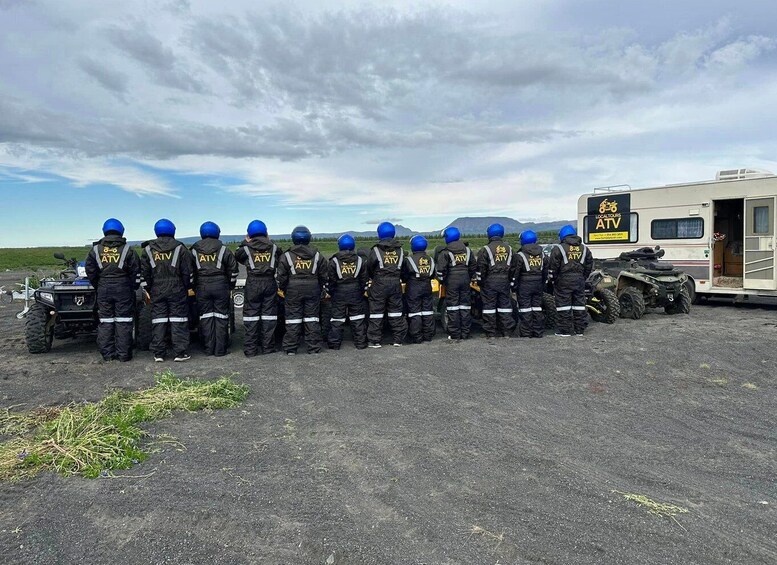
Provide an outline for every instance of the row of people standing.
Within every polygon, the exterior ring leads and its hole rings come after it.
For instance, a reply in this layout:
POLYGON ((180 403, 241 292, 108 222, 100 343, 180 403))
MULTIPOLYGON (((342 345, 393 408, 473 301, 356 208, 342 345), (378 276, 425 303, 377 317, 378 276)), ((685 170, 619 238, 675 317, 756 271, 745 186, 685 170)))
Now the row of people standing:
POLYGON ((548 262, 532 231, 521 233, 521 248, 517 253, 503 240, 504 228, 497 223, 488 228, 489 243, 474 255, 454 226, 444 230, 446 246, 430 256, 424 236, 414 236, 407 257, 391 223, 385 222, 378 226, 379 241, 365 257, 355 252, 355 240, 347 233, 338 240, 339 251, 329 261, 310 244, 311 234, 303 225, 292 232, 292 247, 285 252, 269 239, 266 224, 256 219, 249 224, 246 238, 234 254, 219 240, 220 230, 212 221, 201 225, 201 239, 189 249, 175 238, 175 226, 165 218, 154 224, 156 239, 144 242, 141 260, 123 238, 124 227, 113 218, 103 225, 104 238, 95 243, 86 260, 87 275, 98 291, 98 343, 104 359, 130 360, 134 288, 145 287, 152 311, 152 351, 156 361, 164 361, 169 334, 176 362, 189 359, 188 292, 195 290, 201 335, 206 354, 219 356, 227 353, 230 291, 236 284, 239 261, 247 270, 243 319, 245 327, 244 353, 248 356, 274 352, 278 310, 278 288, 285 293, 285 334, 282 347, 287 354, 295 354, 303 335, 309 352, 316 353, 322 349, 319 314, 322 289, 331 295, 331 327, 327 340, 329 348, 338 349, 342 343, 344 323, 350 323, 356 348, 381 347, 384 315, 388 318, 394 346, 401 346, 409 332, 411 342, 430 341, 435 333, 434 300, 431 281, 436 278, 444 285, 448 338, 453 341, 469 338, 471 323, 471 281, 479 282, 483 307, 483 328, 487 337, 510 336, 516 328, 511 293, 515 289, 518 299, 519 336, 540 337, 544 334, 541 301, 547 277, 556 278, 559 335, 582 334, 585 328, 584 281, 590 271, 592 258, 570 225, 564 228, 548 262))
POLYGON ((189 360, 189 292, 195 292, 200 336, 207 355, 221 356, 227 354, 230 294, 238 278, 238 265, 232 252, 219 240, 220 230, 214 222, 205 222, 200 229, 201 239, 189 248, 175 237, 176 227, 170 220, 161 219, 153 226, 156 238, 141 243, 142 253, 140 258, 123 237, 124 228, 120 221, 112 218, 103 224, 104 237, 93 244, 84 263, 89 282, 96 288, 99 319, 97 341, 104 360, 129 361, 132 356, 132 333, 135 309, 135 291, 142 287, 148 296, 151 313, 151 348, 155 361, 163 362, 167 354, 169 336, 175 362, 189 360))

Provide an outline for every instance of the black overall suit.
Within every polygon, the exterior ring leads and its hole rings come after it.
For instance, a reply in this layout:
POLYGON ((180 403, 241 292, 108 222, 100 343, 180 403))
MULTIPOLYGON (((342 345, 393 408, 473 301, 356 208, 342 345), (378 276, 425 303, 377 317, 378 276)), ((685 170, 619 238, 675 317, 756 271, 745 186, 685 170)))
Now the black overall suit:
POLYGON ((514 285, 516 289, 518 301, 519 327, 519 336, 524 337, 544 337, 544 317, 541 305, 547 277, 547 262, 545 261, 542 246, 535 244, 528 244, 521 247, 520 251, 516 254, 517 262, 514 285))
POLYGON ((407 331, 407 323, 403 315, 403 297, 400 277, 404 254, 401 243, 395 239, 385 239, 379 241, 371 250, 367 257, 367 274, 371 280, 368 295, 370 318, 368 330, 368 342, 379 344, 382 340, 384 314, 388 316, 394 343, 400 344, 404 341, 407 331))
POLYGON ((366 317, 367 305, 364 293, 367 281, 367 276, 365 262, 363 258, 353 251, 340 251, 331 258, 329 264, 329 281, 328 285, 331 296, 331 324, 328 339, 329 348, 340 349, 343 337, 343 327, 347 318, 352 331, 354 343, 357 349, 363 349, 367 347, 367 322, 366 317))
POLYGON ((193 244, 191 249, 196 266, 194 275, 196 300, 198 309, 200 339, 206 355, 224 356, 228 350, 231 301, 231 291, 234 287, 238 276, 238 266, 233 254, 219 239, 207 237, 193 244))
POLYGON ((132 357, 132 336, 135 308, 135 292, 139 287, 141 281, 140 262, 138 255, 127 243, 126 239, 118 235, 108 235, 94 243, 86 259, 85 266, 87 277, 92 285, 97 289, 97 302, 99 321, 97 336, 97 341, 100 352, 106 361, 115 358, 121 361, 129 361, 132 357))
POLYGON ((265 236, 257 236, 241 243, 235 254, 236 260, 246 266, 247 276, 243 309, 243 320, 245 329, 244 352, 246 356, 253 356, 259 353, 268 354, 275 351, 275 336, 278 313, 277 283, 275 278, 277 265, 281 255, 281 249, 265 236))
POLYGON ((487 337, 494 337, 500 334, 508 336, 514 331, 516 326, 511 295, 511 283, 515 270, 515 256, 510 245, 502 241, 502 237, 494 237, 478 252, 477 271, 480 283, 482 306, 482 327, 487 337))
POLYGON ((593 268, 593 258, 588 248, 582 242, 580 236, 568 236, 559 244, 555 245, 551 253, 549 263, 549 275, 552 279, 557 312, 557 329, 559 334, 568 335, 576 334, 582 335, 588 324, 585 302, 585 282, 593 268))
POLYGON ((436 276, 435 261, 425 252, 425 251, 414 253, 405 258, 402 271, 402 278, 405 283, 405 297, 408 314, 408 331, 410 339, 414 344, 432 340, 436 329, 434 305, 431 282, 436 276))
POLYGON ((439 253, 437 259, 437 277, 445 287, 445 302, 449 336, 454 340, 465 339, 469 338, 471 326, 471 295, 470 283, 476 273, 476 263, 471 250, 460 241, 455 241, 443 248, 439 253))
POLYGON ((283 348, 286 353, 296 353, 304 329, 304 337, 309 353, 320 353, 322 338, 320 324, 320 304, 322 288, 327 283, 327 262, 317 249, 308 245, 296 245, 282 255, 278 263, 277 276, 278 286, 285 294, 285 320, 286 330, 283 340, 283 348))
POLYGON ((143 254, 141 258, 141 266, 143 282, 151 298, 152 320, 152 334, 151 349, 156 357, 164 357, 167 347, 166 338, 168 326, 170 330, 172 345, 176 357, 186 355, 189 344, 189 332, 188 319, 189 313, 187 293, 192 288, 194 263, 191 253, 182 242, 168 236, 163 236, 143 243, 143 254))

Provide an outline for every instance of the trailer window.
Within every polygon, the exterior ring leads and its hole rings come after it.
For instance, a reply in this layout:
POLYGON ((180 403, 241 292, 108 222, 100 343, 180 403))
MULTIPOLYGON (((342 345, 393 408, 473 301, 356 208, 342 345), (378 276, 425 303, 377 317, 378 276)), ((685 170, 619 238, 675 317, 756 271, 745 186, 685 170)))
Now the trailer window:
POLYGON ((758 206, 753 208, 754 215, 753 230, 753 234, 765 234, 769 233, 769 206, 758 206))
POLYGON ((704 229, 704 222, 703 218, 696 217, 692 218, 668 219, 653 220, 651 223, 651 238, 655 240, 668 239, 698 239, 703 237, 704 229))

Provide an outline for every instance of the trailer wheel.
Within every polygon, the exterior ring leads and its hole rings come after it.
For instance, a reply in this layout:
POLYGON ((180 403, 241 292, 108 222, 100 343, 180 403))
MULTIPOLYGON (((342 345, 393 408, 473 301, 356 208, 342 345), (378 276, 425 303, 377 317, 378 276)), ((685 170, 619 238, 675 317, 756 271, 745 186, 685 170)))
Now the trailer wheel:
POLYGON ((53 325, 49 323, 49 316, 44 306, 36 302, 32 306, 26 316, 25 331, 26 344, 29 352, 33 354, 44 353, 50 351, 53 340, 53 325))
POLYGON ((554 295, 546 292, 542 297, 542 307, 545 323, 545 329, 553 329, 556 327, 557 319, 557 313, 554 295))
POLYGON ((639 319, 645 314, 645 304, 642 292, 636 287, 629 286, 624 289, 618 297, 620 308, 620 317, 624 318, 639 319))
POLYGON ((665 307, 665 312, 670 315, 679 314, 690 314, 691 300, 687 287, 683 287, 678 295, 673 302, 665 307))
POLYGON ((592 319, 600 323, 613 324, 618 318, 620 314, 620 303, 615 293, 608 289, 602 289, 594 292, 594 297, 598 298, 597 308, 600 312, 589 311, 592 319))

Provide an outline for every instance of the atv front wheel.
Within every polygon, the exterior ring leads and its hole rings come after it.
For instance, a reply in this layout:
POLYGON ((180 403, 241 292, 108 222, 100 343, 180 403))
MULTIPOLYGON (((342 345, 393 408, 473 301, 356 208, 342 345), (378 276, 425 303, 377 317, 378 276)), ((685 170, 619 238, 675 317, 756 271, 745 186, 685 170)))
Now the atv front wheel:
POLYGON ((53 324, 50 323, 49 315, 46 308, 38 303, 34 303, 26 316, 25 333, 26 344, 29 352, 33 354, 44 353, 50 351, 53 340, 53 324))
POLYGON ((675 298, 673 302, 665 306, 665 312, 670 315, 679 314, 689 314, 691 305, 691 299, 687 289, 687 287, 683 287, 680 292, 675 298))
POLYGON ((556 327, 557 315, 556 305, 554 295, 546 292, 542 297, 542 310, 544 315, 545 325, 545 329, 553 329, 556 327))
POLYGON ((601 323, 612 324, 618 319, 621 311, 619 301, 615 293, 608 289, 602 289, 594 291, 592 298, 589 302, 588 307, 589 312, 593 320, 601 323))
POLYGON ((618 297, 620 308, 620 317, 624 318, 639 319, 645 314, 645 301, 642 293, 638 288, 629 286, 625 288, 618 297))

